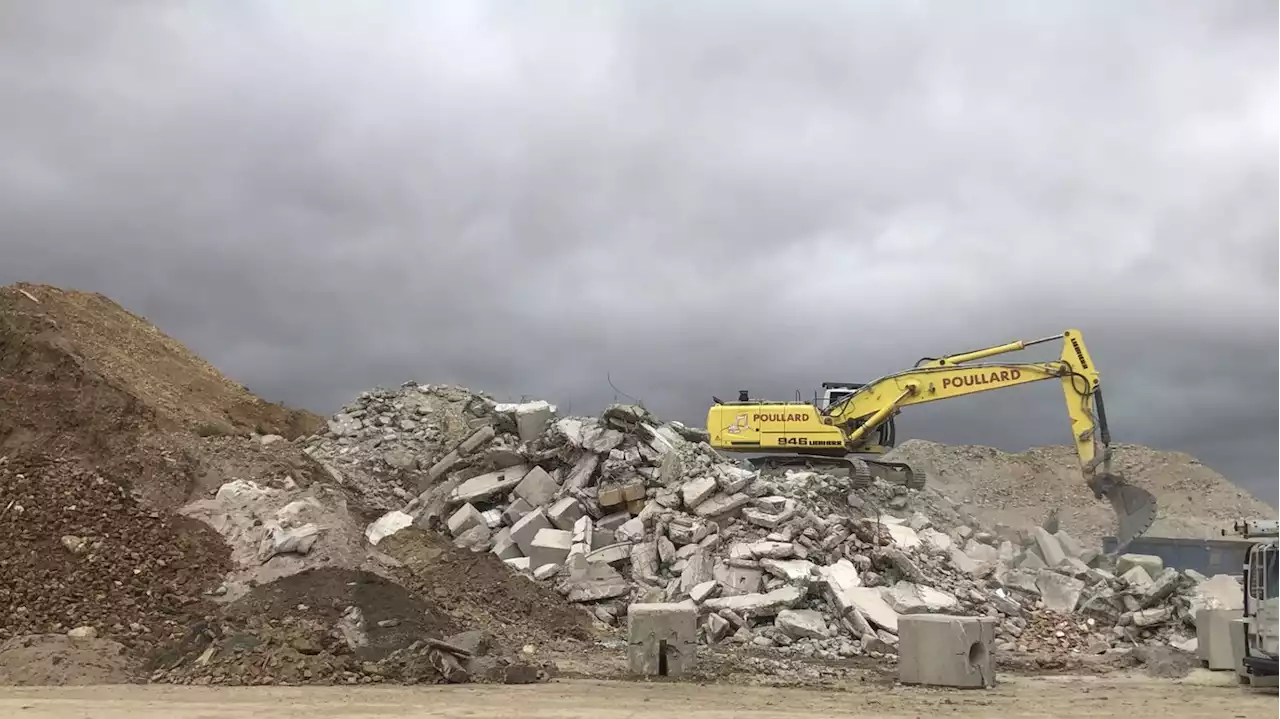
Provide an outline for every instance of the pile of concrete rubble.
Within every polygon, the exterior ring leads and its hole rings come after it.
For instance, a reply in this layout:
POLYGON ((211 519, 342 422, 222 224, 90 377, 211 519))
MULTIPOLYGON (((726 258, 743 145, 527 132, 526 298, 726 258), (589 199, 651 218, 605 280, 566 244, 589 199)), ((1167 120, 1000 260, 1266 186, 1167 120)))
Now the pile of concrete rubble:
POLYGON ((407 384, 398 389, 369 391, 330 420, 328 433, 307 439, 307 452, 367 491, 372 505, 388 511, 365 530, 371 544, 409 525, 448 532, 458 545, 498 555, 512 570, 554 585, 568 601, 582 604, 602 623, 616 625, 630 602, 692 602, 699 607, 701 641, 775 647, 784 652, 823 658, 894 655, 899 616, 918 612, 998 617, 998 648, 1005 651, 1089 654, 1125 653, 1136 644, 1157 643, 1192 649, 1196 609, 1237 606, 1241 590, 1232 576, 1206 577, 1162 567, 1159 558, 1123 554, 1116 562, 1078 543, 1065 531, 982 530, 947 512, 931 517, 916 509, 940 506, 938 494, 882 484, 851 493, 844 478, 815 472, 762 473, 713 451, 702 432, 674 422, 662 423, 638 405, 611 405, 600 418, 559 417, 547 402, 501 403, 464 389, 407 384))

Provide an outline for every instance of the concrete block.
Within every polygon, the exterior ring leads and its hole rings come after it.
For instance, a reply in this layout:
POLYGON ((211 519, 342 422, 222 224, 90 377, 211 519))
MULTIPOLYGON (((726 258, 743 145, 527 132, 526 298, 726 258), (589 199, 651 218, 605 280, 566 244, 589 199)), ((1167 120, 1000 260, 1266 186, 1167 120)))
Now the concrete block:
MULTIPOLYGON (((1244 657, 1247 650, 1247 641, 1248 621, 1242 617, 1229 621, 1229 642, 1232 657, 1244 657)), ((1238 682, 1242 684, 1251 683, 1252 679, 1248 669, 1244 666, 1242 661, 1238 664, 1233 661, 1231 668, 1236 672, 1238 682)))
POLYGON ((621 486, 621 492, 623 501, 630 503, 639 500, 643 500, 646 496, 646 487, 643 481, 635 480, 621 486))
POLYGON ((512 538, 510 528, 503 528, 498 531, 493 540, 492 553, 496 555, 502 560, 517 558, 523 555, 521 551, 512 538))
POLYGON ((899 680, 905 684, 917 684, 963 688, 992 688, 995 684, 995 666, 992 654, 997 620, 991 617, 971 617, 919 614, 902 616, 898 620, 899 680))
POLYGON ((527 553, 531 566, 538 568, 549 564, 564 565, 572 545, 572 532, 549 528, 545 528, 538 531, 531 542, 530 549, 527 553))
POLYGON ((527 473, 515 487, 514 492, 518 497, 524 499, 531 505, 536 507, 548 504, 559 490, 559 486, 551 476, 540 467, 534 467, 527 473))
POLYGON ((455 450, 450 452, 431 466, 428 471, 427 478, 427 483, 432 483, 452 468, 461 458, 460 454, 455 450))
POLYGON ((1123 554, 1116 559, 1116 574, 1123 575, 1136 565, 1143 568, 1149 577, 1158 576, 1163 570, 1163 559, 1154 555, 1132 554, 1123 554))
POLYGON ((483 516, 472 504, 468 503, 463 505, 448 518, 447 525, 452 536, 456 537, 472 527, 479 526, 487 526, 483 516))
POLYGON ((564 530, 572 530, 576 521, 584 516, 584 512, 578 500, 572 497, 565 497, 553 503, 547 511, 548 518, 556 528, 564 530))
POLYGON ((526 573, 530 571, 530 561, 528 557, 518 557, 515 558, 503 560, 506 565, 515 571, 526 572, 526 573))
POLYGON ((532 441, 542 436, 550 421, 553 411, 552 405, 543 401, 536 401, 519 405, 515 410, 515 416, 519 437, 522 442, 532 441))
POLYGON ((643 676, 680 676, 692 670, 696 660, 697 608, 690 602, 674 604, 632 604, 628 609, 628 662, 631 673, 643 676))
POLYGON ((1066 555, 1056 537, 1040 527, 1036 527, 1032 532, 1038 548, 1047 566, 1052 568, 1057 566, 1065 559, 1066 555))
POLYGON ((640 499, 628 501, 625 506, 628 513, 635 515, 641 514, 647 505, 647 499, 640 499))
MULTIPOLYGON (((624 503, 623 492, 621 486, 614 484, 606 484, 599 487, 597 491, 597 501, 602 507, 611 508, 615 507, 624 503)), ((623 512, 619 512, 621 513, 629 515, 629 513, 623 512)))
POLYGON ((504 510, 503 515, 508 524, 514 525, 522 518, 535 508, 522 498, 517 498, 504 510))
POLYGON ((1197 654, 1210 670, 1228 670, 1234 668, 1230 634, 1232 621, 1242 617, 1242 609, 1201 609, 1195 614, 1196 634, 1198 647, 1197 654))
POLYGON ((591 539, 589 543, 592 548, 604 547, 613 544, 617 541, 615 533, 608 530, 602 530, 597 527, 592 532, 591 539))
POLYGON ((538 509, 527 514, 511 528, 511 537, 524 555, 529 556, 531 551, 534 539, 539 532, 545 529, 554 529, 542 510, 538 509))

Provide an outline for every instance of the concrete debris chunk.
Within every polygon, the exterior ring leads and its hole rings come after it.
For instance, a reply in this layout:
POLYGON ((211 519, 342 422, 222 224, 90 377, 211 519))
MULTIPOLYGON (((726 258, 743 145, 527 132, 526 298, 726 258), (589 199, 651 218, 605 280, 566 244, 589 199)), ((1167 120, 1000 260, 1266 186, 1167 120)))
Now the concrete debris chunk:
POLYGON ((793 639, 824 639, 831 636, 822 614, 814 610, 796 609, 784 609, 779 612, 775 618, 774 625, 785 634, 793 639))
POLYGON ((1066 559, 1066 555, 1056 538, 1042 527, 1036 527, 1032 533, 1045 564, 1050 568, 1059 566, 1066 559))
POLYGON ((785 587, 771 592, 745 594, 709 599, 703 604, 713 611, 730 610, 743 617, 756 617, 773 616, 784 609, 792 608, 800 602, 803 596, 800 590, 794 587, 785 587))
POLYGON ((539 532, 546 529, 555 529, 546 517, 543 509, 537 509, 527 514, 511 527, 511 538, 520 549, 523 554, 527 556, 531 554, 534 540, 539 532))
POLYGON ((893 587, 883 592, 884 599, 891 608, 900 615, 927 613, 947 613, 958 609, 960 605, 956 597, 930 587, 899 580, 893 587))
POLYGON ((845 589, 839 595, 841 601, 846 602, 872 625, 894 633, 898 632, 898 613, 886 602, 880 589, 875 587, 854 587, 845 589))
POLYGON ((693 511, 700 517, 712 518, 731 513, 746 505, 750 500, 750 496, 741 493, 729 495, 722 492, 716 494, 699 504, 693 511))
POLYGON ((396 510, 394 510, 383 515, 369 525, 365 531, 365 537, 370 544, 375 546, 384 538, 412 525, 413 521, 412 515, 396 510))
POLYGON ((899 638, 899 680, 903 683, 965 688, 989 688, 995 685, 994 651, 996 628, 996 620, 988 617, 970 617, 935 615, 917 615, 903 618, 899 638))
POLYGON ((718 486, 715 479, 709 476, 703 476, 685 482, 681 489, 682 498, 685 506, 693 510, 716 493, 718 486))
POLYGON ((766 572, 795 586, 806 586, 815 573, 816 565, 810 561, 801 559, 785 560, 766 558, 760 561, 761 568, 766 572))
POLYGON ((451 502, 466 503, 480 502, 508 492, 521 482, 528 469, 523 464, 474 477, 460 484, 451 494, 450 498, 451 502))
POLYGON ((565 497, 553 503, 547 511, 548 518, 556 528, 564 530, 572 530, 578 519, 584 516, 583 510, 578 500, 572 497, 565 497))
POLYGON ((548 564, 562 565, 566 560, 572 544, 572 532, 550 528, 545 528, 539 530, 534 536, 527 554, 531 561, 531 566, 537 568, 548 564))
POLYGON ((1041 570, 1037 578, 1036 586, 1039 590, 1046 609, 1064 614, 1073 612, 1085 587, 1083 581, 1048 570, 1041 570))
POLYGON ((922 542, 919 538, 916 532, 909 527, 901 524, 890 524, 885 525, 888 530, 893 542, 901 548, 906 549, 913 549, 920 546, 922 542))
POLYGON ((1164 568, 1163 561, 1160 557, 1152 555, 1134 554, 1121 554, 1116 561, 1116 573, 1122 576, 1135 566, 1141 567, 1149 577, 1156 577, 1164 568))
POLYGON ((484 518, 478 510, 471 503, 465 503, 447 519, 447 525, 451 535, 456 537, 474 526, 486 525, 484 518))
POLYGON ((514 488, 515 494, 533 506, 537 507, 549 504, 559 490, 559 486, 553 478, 541 467, 533 467, 514 488))

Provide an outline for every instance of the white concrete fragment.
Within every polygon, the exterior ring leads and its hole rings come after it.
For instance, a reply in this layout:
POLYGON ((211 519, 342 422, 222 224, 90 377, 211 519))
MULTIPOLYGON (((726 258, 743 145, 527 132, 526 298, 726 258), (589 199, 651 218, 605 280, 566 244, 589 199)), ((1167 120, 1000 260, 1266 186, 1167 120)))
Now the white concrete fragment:
POLYGON ((903 549, 912 549, 921 546, 921 541, 916 532, 909 527, 903 524, 887 524, 886 527, 894 543, 899 547, 903 549))
POLYGON ((552 529, 553 527, 542 509, 537 509, 527 514, 511 527, 511 537, 524 555, 529 556, 532 549, 533 542, 537 534, 544 529, 552 529))
POLYGON ((897 634, 899 615, 885 600, 879 588, 871 587, 855 587, 843 590, 840 594, 841 601, 856 609, 868 622, 875 626, 897 634))
POLYGON ((717 492, 718 486, 715 479, 709 476, 703 476, 685 482, 681 489, 682 498, 686 508, 693 509, 708 499, 717 492))
POLYGON ((761 560, 760 565, 764 571, 793 585, 801 586, 807 584, 814 574, 816 567, 811 561, 799 559, 785 560, 767 558, 761 560))
POLYGON ((411 526, 414 520, 412 516, 396 509, 381 516, 366 528, 365 535, 368 542, 375 546, 386 537, 394 534, 402 529, 411 526))
POLYGON ((744 617, 772 616, 784 609, 793 607, 800 602, 803 596, 800 589, 793 587, 786 587, 763 594, 744 594, 705 600, 704 605, 713 611, 730 610, 744 617))
POLYGON ((953 542, 949 536, 932 528, 926 528, 919 531, 918 535, 924 544, 936 552, 945 552, 952 548, 953 542))
POLYGON ((900 615, 928 613, 947 613, 959 608, 959 601, 952 595, 934 588, 906 581, 899 581, 891 588, 886 588, 882 593, 887 604, 900 615))
POLYGON ((827 628, 825 620, 822 614, 813 610, 797 609, 784 609, 777 614, 774 625, 785 634, 793 639, 823 639, 832 635, 827 628))
POLYGON ((477 526, 487 526, 481 513, 471 503, 465 503, 447 519, 447 525, 451 535, 457 537, 467 530, 477 526))
POLYGON ((543 468, 534 466, 514 488, 514 493, 534 507, 544 506, 552 500, 559 489, 559 484, 543 468))
POLYGON ((583 510, 578 500, 573 497, 565 497, 553 503, 547 511, 548 520, 556 527, 563 530, 572 530, 576 521, 583 516, 583 510))
POLYGON ((1063 575, 1050 570, 1041 570, 1037 580, 1036 585, 1040 592, 1042 600, 1046 609, 1060 613, 1070 613, 1074 610, 1085 587, 1084 581, 1063 575))
POLYGON ((1051 568, 1056 567, 1065 560, 1066 555, 1055 537, 1042 527, 1036 527, 1032 532, 1041 555, 1046 565, 1051 568))
POLYGON ((1162 558, 1152 555, 1134 554, 1121 554, 1116 561, 1116 573, 1123 575, 1134 566, 1141 566, 1149 577, 1154 577, 1160 574, 1164 567, 1162 558))
POLYGON ((532 567, 539 567, 549 564, 563 565, 566 560, 572 544, 572 533, 562 530, 547 528, 538 531, 532 541, 528 555, 532 567))

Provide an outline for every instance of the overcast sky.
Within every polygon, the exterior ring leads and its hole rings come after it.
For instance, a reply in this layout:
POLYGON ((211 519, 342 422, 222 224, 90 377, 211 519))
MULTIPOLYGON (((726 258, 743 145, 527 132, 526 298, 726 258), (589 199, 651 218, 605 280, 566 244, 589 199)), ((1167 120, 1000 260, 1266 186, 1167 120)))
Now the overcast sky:
MULTIPOLYGON (((865 381, 909 366, 918 358, 1080 328, 1101 371, 1114 440, 1190 452, 1274 503, 1277 477, 1277 194, 1277 6, 1274 1, 876 2, 306 2, 6 0, 0 16, 0 283, 24 280, 102 292, 147 317, 261 395, 329 414, 366 387, 407 381, 463 384, 504 398, 545 397, 572 413, 593 415, 616 396, 607 379, 663 416, 702 425, 711 394, 788 398, 828 380, 865 381)), ((899 418, 899 436, 1020 449, 1070 440, 1059 386, 1053 382, 913 409, 899 418)))

